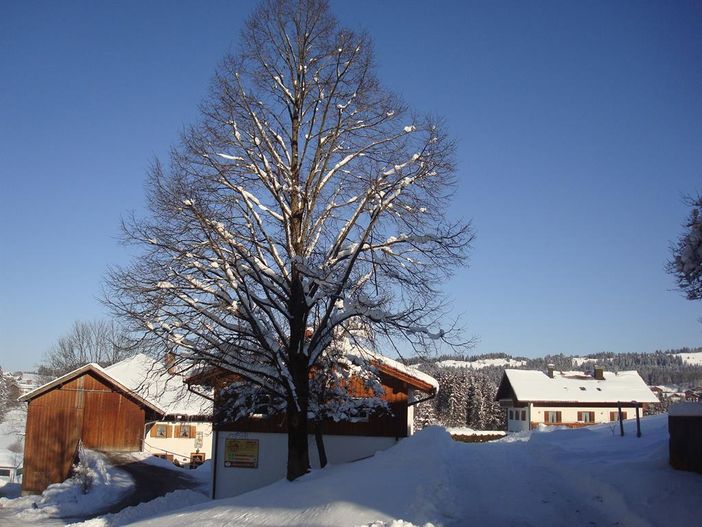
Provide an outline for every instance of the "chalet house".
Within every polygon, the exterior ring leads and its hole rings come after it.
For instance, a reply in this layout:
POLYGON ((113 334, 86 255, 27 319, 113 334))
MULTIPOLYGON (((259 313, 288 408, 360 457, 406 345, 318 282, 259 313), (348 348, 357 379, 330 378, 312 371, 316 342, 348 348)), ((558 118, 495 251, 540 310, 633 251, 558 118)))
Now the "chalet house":
POLYGON ((533 429, 540 424, 576 427, 618 420, 618 412, 621 407, 624 420, 635 417, 637 409, 660 401, 636 371, 606 372, 601 368, 596 367, 593 375, 580 372, 560 372, 549 366, 548 371, 506 369, 497 392, 496 399, 507 412, 508 432, 515 432, 533 429))
MULTIPOLYGON (((373 354, 371 362, 377 369, 384 391, 383 397, 388 403, 391 413, 371 414, 362 420, 351 422, 336 422, 329 420, 324 423, 324 441, 329 464, 345 463, 372 456, 375 452, 388 448, 401 439, 413 433, 413 405, 425 399, 435 396, 438 390, 438 384, 432 377, 388 358, 373 354)), ((287 431, 285 414, 278 414, 272 417, 254 416, 233 420, 215 419, 214 424, 212 484, 212 495, 215 499, 235 496, 266 485, 285 477, 287 460, 287 431)), ((214 415, 218 417, 223 401, 221 393, 237 376, 221 368, 210 372, 205 376, 192 378, 192 382, 215 387, 214 415)), ((319 468, 318 454, 314 437, 309 435, 310 461, 314 468, 319 468)))
POLYGON ((211 447, 211 404, 209 400, 189 392, 181 377, 162 364, 144 355, 137 355, 105 369, 96 364, 87 364, 23 395, 20 400, 28 403, 24 456, 23 493, 40 493, 50 484, 63 481, 69 476, 80 441, 89 449, 126 452, 145 451, 170 459, 186 462, 193 458, 200 462, 207 457, 211 447))

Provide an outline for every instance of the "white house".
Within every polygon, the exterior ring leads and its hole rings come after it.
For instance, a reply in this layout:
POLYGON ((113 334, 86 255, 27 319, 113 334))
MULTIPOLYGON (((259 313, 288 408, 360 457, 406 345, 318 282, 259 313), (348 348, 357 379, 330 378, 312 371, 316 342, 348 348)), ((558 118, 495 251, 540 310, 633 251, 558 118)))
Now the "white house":
POLYGON ((185 464, 193 460, 203 461, 211 458, 212 444, 212 401, 198 394, 191 392, 173 366, 169 366, 144 354, 139 354, 106 368, 105 372, 126 387, 161 409, 161 415, 145 424, 143 450, 172 461, 185 464))
POLYGON ((505 369, 497 394, 496 399, 507 412, 508 431, 514 432, 532 429, 540 424, 575 427, 618 420, 618 412, 621 407, 624 420, 635 417, 637 408, 641 408, 650 403, 659 403, 658 399, 636 371, 606 372, 597 366, 592 375, 586 373, 573 371, 555 371, 550 365, 547 371, 505 369))

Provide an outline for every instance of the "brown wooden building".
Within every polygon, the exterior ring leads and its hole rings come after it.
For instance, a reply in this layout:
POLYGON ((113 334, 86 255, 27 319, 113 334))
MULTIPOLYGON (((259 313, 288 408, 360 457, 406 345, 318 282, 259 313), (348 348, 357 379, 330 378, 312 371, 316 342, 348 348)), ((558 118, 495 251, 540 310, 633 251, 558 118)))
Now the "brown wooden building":
POLYGON ((19 400, 28 402, 24 458, 23 493, 40 493, 50 484, 62 482, 69 476, 80 440, 88 448, 104 451, 141 451, 145 423, 161 414, 161 410, 115 380, 96 364, 88 364, 22 396, 19 400))

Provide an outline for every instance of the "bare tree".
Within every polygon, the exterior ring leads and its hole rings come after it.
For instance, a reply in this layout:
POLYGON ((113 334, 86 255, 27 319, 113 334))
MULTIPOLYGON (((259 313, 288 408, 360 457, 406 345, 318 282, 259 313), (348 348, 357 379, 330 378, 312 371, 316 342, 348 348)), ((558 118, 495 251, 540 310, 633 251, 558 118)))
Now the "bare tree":
POLYGON ((381 88, 374 72, 370 38, 339 26, 324 0, 263 1, 245 26, 239 53, 225 58, 215 76, 210 97, 202 104, 202 120, 185 133, 166 167, 156 161, 149 175, 149 217, 125 220, 125 239, 144 247, 143 255, 130 267, 113 269, 107 281, 112 292, 105 301, 137 326, 166 341, 180 359, 220 365, 238 373, 251 386, 284 403, 288 430, 288 479, 296 478, 308 470, 308 412, 325 405, 311 404, 310 373, 331 370, 325 354, 331 343, 345 338, 366 349, 402 340, 421 352, 441 341, 459 345, 438 287, 463 260, 472 235, 466 222, 446 222, 445 212, 453 184, 453 146, 437 120, 412 114, 398 98, 381 88))
POLYGON ((102 366, 108 366, 135 354, 141 349, 136 341, 122 328, 113 321, 102 320, 92 321, 75 321, 70 331, 60 337, 46 354, 38 370, 45 376, 51 378, 55 378, 75 369, 88 363, 96 363, 102 366))
POLYGON ((691 300, 702 300, 702 195, 688 201, 691 211, 688 219, 684 226, 686 230, 679 238, 676 244, 672 248, 672 258, 667 265, 667 271, 675 277, 679 289, 691 300))

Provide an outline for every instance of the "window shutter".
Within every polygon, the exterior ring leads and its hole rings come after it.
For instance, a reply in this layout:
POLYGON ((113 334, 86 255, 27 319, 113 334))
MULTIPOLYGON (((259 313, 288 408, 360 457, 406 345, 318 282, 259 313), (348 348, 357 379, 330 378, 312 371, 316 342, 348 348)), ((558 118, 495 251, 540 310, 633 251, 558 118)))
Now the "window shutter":
POLYGON ((189 438, 195 438, 196 436, 196 426, 194 425, 190 425, 189 436, 189 438))
POLYGON ((157 437, 157 425, 155 424, 153 424, 150 430, 150 437, 157 437))
POLYGON ((166 438, 172 438, 173 436, 173 427, 170 425, 165 425, 166 429, 166 438))
POLYGON ((561 411, 557 411, 556 413, 557 417, 557 422, 561 423, 562 421, 562 413, 561 411))
POLYGON ((627 412, 622 412, 622 419, 625 419, 623 420, 627 419, 627 412))
POLYGON ((583 421, 583 413, 582 411, 578 411, 577 414, 577 420, 579 421, 583 421))

